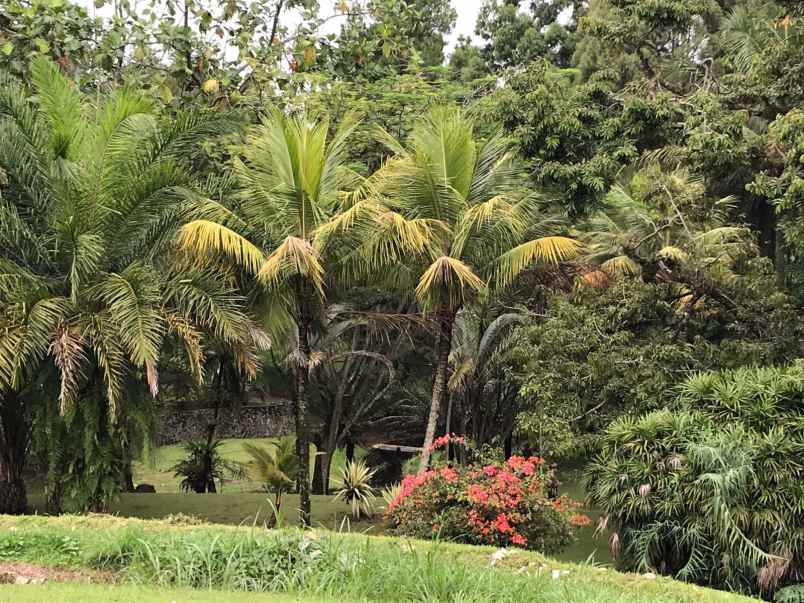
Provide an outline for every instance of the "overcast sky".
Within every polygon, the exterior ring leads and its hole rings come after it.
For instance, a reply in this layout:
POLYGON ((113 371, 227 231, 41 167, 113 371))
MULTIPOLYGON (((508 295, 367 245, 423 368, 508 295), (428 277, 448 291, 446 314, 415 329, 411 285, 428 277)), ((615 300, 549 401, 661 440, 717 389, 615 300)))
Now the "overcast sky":
POLYGON ((456 10, 458 14, 456 26, 450 37, 449 50, 453 47, 456 40, 459 35, 474 36, 474 32, 476 20, 482 0, 451 0, 451 3, 456 10))
MULTIPOLYGON (((456 25, 448 40, 447 53, 450 53, 459 35, 473 36, 477 16, 482 0, 450 0, 458 15, 456 25)), ((336 0, 322 0, 320 3, 323 15, 332 14, 338 3, 336 0)), ((77 4, 85 6, 91 14, 95 14, 94 0, 74 0, 77 4)), ((327 22, 326 31, 339 31, 340 24, 338 19, 327 22)), ((106 5, 96 13, 102 17, 106 13, 111 14, 111 7, 106 5)))

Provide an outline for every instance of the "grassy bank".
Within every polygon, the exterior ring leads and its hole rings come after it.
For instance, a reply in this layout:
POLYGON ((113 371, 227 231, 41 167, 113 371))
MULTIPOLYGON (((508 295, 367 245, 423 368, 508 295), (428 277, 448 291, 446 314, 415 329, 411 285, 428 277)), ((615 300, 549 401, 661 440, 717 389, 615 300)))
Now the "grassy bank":
POLYGON ((123 519, 104 516, 30 517, 0 517, 0 559, 98 569, 118 577, 123 582, 150 586, 264 592, 343 601, 509 601, 609 603, 737 603, 751 599, 695 587, 667 579, 617 573, 606 569, 558 562, 534 553, 516 550, 495 561, 494 549, 317 531, 304 533, 297 530, 264 531, 244 528, 123 519))

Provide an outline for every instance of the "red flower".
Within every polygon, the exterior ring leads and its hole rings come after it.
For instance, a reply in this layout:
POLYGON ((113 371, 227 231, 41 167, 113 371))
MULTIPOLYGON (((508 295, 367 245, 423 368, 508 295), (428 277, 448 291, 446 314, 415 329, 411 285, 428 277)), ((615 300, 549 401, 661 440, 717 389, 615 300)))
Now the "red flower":
POLYGON ((507 518, 504 513, 500 513, 494 521, 492 525, 498 532, 502 533, 506 533, 513 532, 513 530, 509 523, 507 518))
POLYGON ((523 536, 519 534, 514 534, 511 538, 511 540, 512 544, 523 547, 527 545, 527 539, 523 536))

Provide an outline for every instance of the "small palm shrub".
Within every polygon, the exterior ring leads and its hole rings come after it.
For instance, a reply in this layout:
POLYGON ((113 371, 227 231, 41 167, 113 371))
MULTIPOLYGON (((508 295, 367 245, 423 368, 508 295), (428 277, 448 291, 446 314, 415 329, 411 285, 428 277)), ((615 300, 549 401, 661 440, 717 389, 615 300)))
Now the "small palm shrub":
POLYGON ((588 488, 592 502, 604 509, 603 521, 612 532, 612 549, 624 569, 657 572, 696 583, 771 596, 778 588, 804 580, 804 426, 800 415, 804 398, 804 371, 796 366, 787 368, 744 369, 697 375, 680 387, 679 410, 654 412, 639 418, 625 418, 614 422, 605 432, 598 455, 590 467, 588 488))
POLYGON ((361 515, 372 516, 377 491, 371 486, 371 480, 375 473, 376 469, 371 469, 362 461, 353 461, 346 463, 341 472, 340 481, 341 487, 336 493, 334 500, 339 500, 350 504, 352 515, 355 519, 359 519, 361 515))
POLYGON ((556 552, 571 541, 574 526, 588 524, 589 518, 576 512, 578 504, 565 497, 550 499, 546 492, 552 474, 541 458, 513 456, 505 463, 436 468, 417 475, 409 475, 402 482, 400 491, 387 507, 386 516, 392 533, 420 538, 436 537, 465 543, 520 547, 542 551, 556 552))
POLYGON ((295 451, 295 439, 291 437, 286 437, 272 443, 268 446, 260 446, 248 443, 243 444, 244 450, 251 456, 251 460, 247 464, 248 471, 256 481, 262 484, 265 490, 274 494, 274 504, 276 514, 281 510, 282 498, 283 493, 291 491, 295 485, 295 479, 298 469, 298 458, 295 451))
POLYGON ((221 440, 200 440, 185 443, 183 447, 187 454, 186 458, 172 467, 175 477, 181 477, 180 487, 183 492, 208 493, 217 493, 216 481, 221 483, 227 479, 244 479, 245 471, 242 464, 223 458, 219 451, 221 440))

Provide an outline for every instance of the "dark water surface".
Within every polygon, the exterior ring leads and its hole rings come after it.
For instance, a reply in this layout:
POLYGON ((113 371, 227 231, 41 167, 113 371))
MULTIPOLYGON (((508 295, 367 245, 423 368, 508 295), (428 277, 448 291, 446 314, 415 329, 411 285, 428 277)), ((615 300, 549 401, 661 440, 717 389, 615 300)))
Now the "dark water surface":
POLYGON ((577 540, 560 553, 553 555, 557 559, 569 562, 580 563, 591 561, 596 564, 613 565, 613 559, 608 546, 608 531, 595 536, 596 527, 601 514, 599 510, 586 506, 586 493, 582 483, 582 470, 578 468, 558 470, 558 476, 561 483, 560 492, 569 496, 574 499, 583 503, 582 511, 592 519, 592 524, 579 529, 577 533, 577 540))

